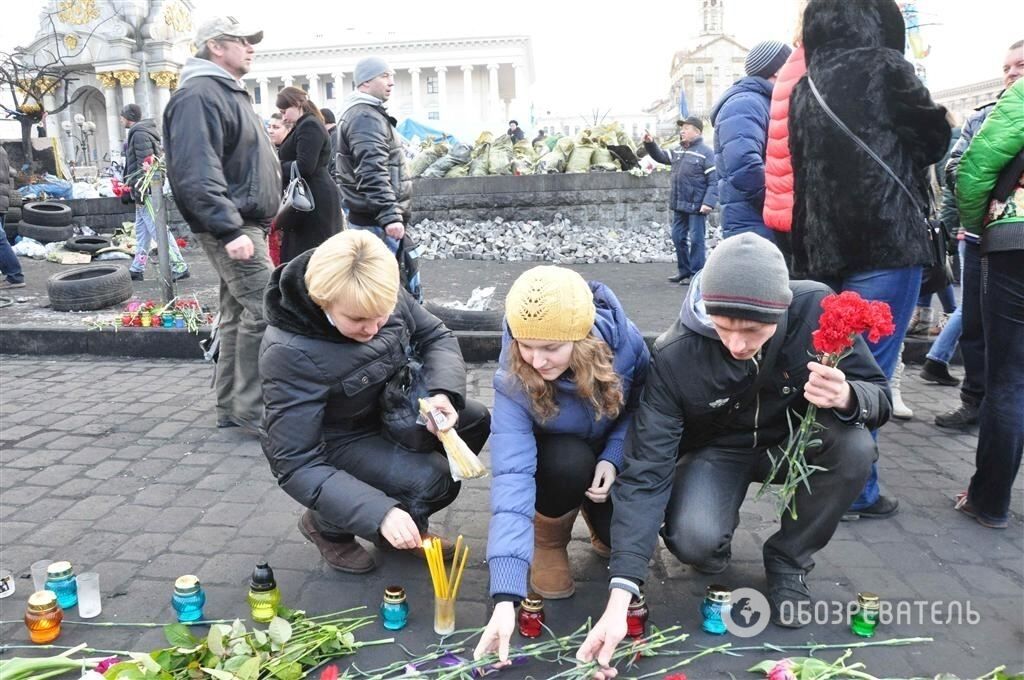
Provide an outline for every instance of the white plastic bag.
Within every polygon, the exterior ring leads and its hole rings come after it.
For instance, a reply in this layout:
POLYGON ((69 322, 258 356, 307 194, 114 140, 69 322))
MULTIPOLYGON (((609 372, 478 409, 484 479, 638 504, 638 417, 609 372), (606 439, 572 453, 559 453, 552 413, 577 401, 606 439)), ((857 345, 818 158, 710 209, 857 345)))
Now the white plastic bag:
POLYGON ((45 246, 41 243, 31 238, 22 236, 18 242, 12 248, 15 254, 35 259, 41 260, 46 258, 47 252, 45 246))

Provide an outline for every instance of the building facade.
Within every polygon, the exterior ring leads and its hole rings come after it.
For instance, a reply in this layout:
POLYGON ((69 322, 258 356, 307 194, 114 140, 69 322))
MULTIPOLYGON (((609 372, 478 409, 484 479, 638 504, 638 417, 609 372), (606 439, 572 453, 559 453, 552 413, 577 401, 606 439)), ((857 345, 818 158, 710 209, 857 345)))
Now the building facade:
POLYGON ((946 107, 948 111, 952 114, 957 125, 962 125, 964 121, 974 110, 980 106, 996 100, 999 94, 1004 89, 1003 78, 994 78, 988 80, 932 92, 932 97, 935 102, 946 107))
POLYGON ((425 40, 386 40, 348 44, 258 50, 253 70, 243 81, 252 94, 255 108, 266 119, 273 111, 277 92, 289 85, 304 88, 318 106, 337 110, 346 96, 356 88, 352 75, 356 62, 370 55, 383 57, 395 71, 395 85, 387 108, 399 120, 408 117, 463 138, 471 139, 484 130, 503 132, 509 119, 529 120, 532 103, 530 92, 533 79, 533 63, 530 39, 521 35, 473 38, 425 40))

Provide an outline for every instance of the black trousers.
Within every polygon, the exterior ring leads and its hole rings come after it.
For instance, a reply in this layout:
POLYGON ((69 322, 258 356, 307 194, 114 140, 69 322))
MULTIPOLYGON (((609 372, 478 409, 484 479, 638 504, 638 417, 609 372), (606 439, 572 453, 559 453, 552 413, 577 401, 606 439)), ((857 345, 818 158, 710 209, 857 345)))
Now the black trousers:
MULTIPOLYGON (((427 530, 430 516, 451 504, 459 493, 462 484, 452 479, 449 464, 439 440, 435 452, 418 452, 405 449, 385 439, 379 432, 365 432, 327 442, 327 462, 384 493, 398 502, 399 506, 410 514, 422 532, 427 530)), ((468 399, 464 409, 460 411, 456 431, 474 453, 480 453, 490 433, 490 414, 485 405, 468 399)), ((352 537, 345 517, 330 516, 313 510, 314 525, 329 539, 346 540, 352 537)), ((378 536, 364 536, 375 540, 378 536)))
POLYGON ((565 434, 536 433, 537 450, 536 493, 535 511, 547 517, 560 517, 582 506, 600 540, 610 546, 610 530, 612 507, 610 499, 603 503, 595 503, 586 498, 585 492, 591 485, 602 448, 593 446, 581 437, 565 434))
MULTIPOLYGON (((771 470, 767 449, 729 449, 710 446, 682 454, 676 470, 673 488, 667 509, 662 535, 668 548, 680 561, 713 571, 724 566, 731 555, 731 541, 739 520, 739 510, 751 482, 762 482, 771 470)), ((806 573, 814 567, 812 555, 829 543, 843 514, 860 493, 877 456, 877 447, 868 430, 839 422, 831 411, 818 411, 818 422, 826 427, 820 434, 823 444, 808 454, 808 462, 826 468, 809 477, 811 492, 801 485, 795 495, 798 518, 793 520, 787 511, 782 517, 780 529, 765 542, 763 555, 766 571, 778 573, 806 573)))

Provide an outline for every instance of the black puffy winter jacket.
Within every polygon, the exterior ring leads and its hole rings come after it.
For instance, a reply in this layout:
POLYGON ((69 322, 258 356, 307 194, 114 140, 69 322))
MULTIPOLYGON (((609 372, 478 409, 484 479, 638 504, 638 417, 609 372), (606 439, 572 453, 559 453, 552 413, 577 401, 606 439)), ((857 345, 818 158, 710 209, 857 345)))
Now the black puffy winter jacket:
POLYGON ((331 325, 322 309, 311 300, 303 278, 313 251, 308 251, 274 271, 265 296, 265 315, 268 325, 262 341, 259 362, 265 408, 263 451, 281 488, 301 504, 335 516, 351 518, 348 524, 356 535, 374 535, 385 512, 398 503, 384 493, 325 462, 325 441, 358 433, 382 431, 380 398, 388 381, 406 364, 411 346, 422 361, 424 385, 429 394, 445 393, 457 410, 465 407, 466 367, 455 335, 403 290, 394 313, 371 341, 362 343, 347 338, 331 325))
POLYGON ((125 176, 133 186, 132 191, 132 198, 138 203, 143 199, 135 186, 140 178, 138 174, 142 169, 143 162, 147 157, 159 154, 161 149, 161 141, 159 132, 153 119, 144 119, 134 124, 129 130, 125 144, 125 176))
POLYGON ((170 100, 163 117, 165 154, 168 177, 179 209, 194 233, 211 233, 224 244, 242 236, 242 224, 267 226, 278 210, 281 196, 281 172, 277 155, 244 87, 217 65, 204 59, 189 58, 181 73, 181 84, 170 100))
POLYGON ((340 114, 337 126, 338 151, 335 169, 350 222, 355 225, 384 227, 395 222, 408 223, 410 215, 411 181, 402 148, 395 129, 396 120, 387 113, 379 99, 362 93, 357 93, 346 103, 346 107, 340 114))

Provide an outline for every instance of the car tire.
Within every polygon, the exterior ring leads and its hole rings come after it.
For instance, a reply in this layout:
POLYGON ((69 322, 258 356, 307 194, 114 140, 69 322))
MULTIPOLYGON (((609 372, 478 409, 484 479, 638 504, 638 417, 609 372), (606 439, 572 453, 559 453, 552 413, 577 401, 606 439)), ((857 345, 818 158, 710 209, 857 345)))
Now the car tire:
POLYGON ((424 308, 443 322, 448 329, 458 331, 501 331, 504 317, 504 310, 469 310, 449 307, 430 301, 424 302, 424 308))
POLYGON ((58 226, 41 225, 27 221, 21 221, 19 225, 19 231, 20 235, 27 238, 31 238, 41 243, 62 242, 74 236, 74 231, 72 225, 58 226))
POLYGON ((103 309, 119 304, 131 298, 133 291, 129 272, 126 267, 104 264, 86 266, 55 274, 48 279, 47 286, 51 309, 58 311, 87 311, 103 309))
POLYGON ((47 201, 34 201, 26 203, 22 206, 22 215, 27 221, 40 226, 66 226, 72 223, 73 214, 71 208, 63 203, 47 201))

